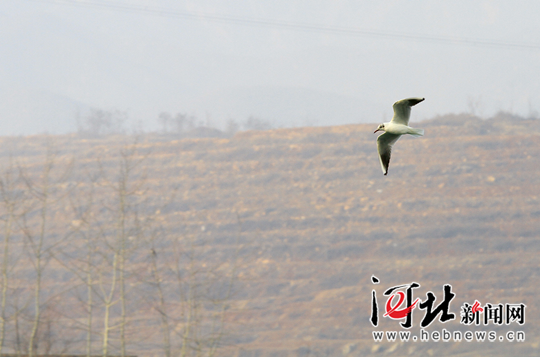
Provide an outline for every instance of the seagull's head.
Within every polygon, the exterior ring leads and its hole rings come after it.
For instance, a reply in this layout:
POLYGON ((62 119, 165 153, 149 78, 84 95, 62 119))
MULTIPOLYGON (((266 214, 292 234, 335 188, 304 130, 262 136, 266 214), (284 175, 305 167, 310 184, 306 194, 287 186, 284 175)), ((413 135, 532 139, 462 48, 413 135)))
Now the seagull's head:
POLYGON ((375 133, 379 131, 385 131, 385 124, 383 123, 384 124, 380 124, 376 130, 373 132, 375 133))

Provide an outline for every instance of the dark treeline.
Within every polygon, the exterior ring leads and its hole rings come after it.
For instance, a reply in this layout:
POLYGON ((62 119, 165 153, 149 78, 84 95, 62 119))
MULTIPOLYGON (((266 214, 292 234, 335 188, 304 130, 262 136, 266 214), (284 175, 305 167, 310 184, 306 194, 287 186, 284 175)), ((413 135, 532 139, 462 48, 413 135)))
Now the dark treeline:
MULTIPOLYGON (((231 118, 227 122, 224 130, 214 127, 209 120, 201 120, 193 115, 189 115, 185 113, 180 113, 172 114, 167 112, 163 112, 158 115, 157 121, 159 128, 159 134, 166 135, 172 135, 178 137, 229 137, 242 130, 268 130, 273 128, 272 124, 267 120, 252 116, 243 121, 238 121, 231 118)), ((129 129, 129 120, 128 113, 124 111, 114 110, 107 110, 92 108, 87 115, 77 118, 77 133, 82 136, 89 137, 96 137, 105 135, 141 133, 143 131, 142 125, 138 124, 132 125, 129 129)))
MULTIPOLYGON (((258 130, 269 130, 275 128, 270 121, 254 116, 250 116, 241 122, 232 118, 226 121, 225 128, 218 128, 209 120, 202 120, 193 115, 181 112, 174 114, 163 112, 158 115, 157 122, 159 127, 158 134, 180 138, 223 137, 232 137, 237 131, 258 130)), ((118 134, 140 134, 145 132, 141 123, 130 123, 128 112, 117 110, 107 110, 92 108, 87 115, 77 118, 77 133, 84 137, 95 137, 118 134)), ((426 121, 438 123, 448 120, 450 125, 461 125, 468 121, 501 120, 535 120, 540 118, 539 112, 533 111, 525 117, 508 111, 499 111, 489 118, 480 117, 474 108, 468 113, 438 115, 426 121)))

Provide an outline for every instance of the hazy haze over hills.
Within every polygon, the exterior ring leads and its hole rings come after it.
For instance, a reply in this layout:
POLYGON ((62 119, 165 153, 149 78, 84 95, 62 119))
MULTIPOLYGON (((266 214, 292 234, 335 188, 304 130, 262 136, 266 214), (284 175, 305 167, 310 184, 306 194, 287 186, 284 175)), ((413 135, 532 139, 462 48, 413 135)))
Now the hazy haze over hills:
MULTIPOLYGON (((38 341, 56 340, 56 345, 39 344, 36 353, 84 353, 84 331, 89 332, 91 354, 100 353, 104 338, 94 332, 107 331, 108 309, 113 306, 111 319, 128 328, 127 354, 166 356, 161 336, 172 336, 174 354, 202 330, 215 339, 204 314, 220 317, 225 356, 364 356, 375 352, 416 355, 506 355, 537 356, 540 347, 538 298, 540 210, 540 119, 540 96, 540 4, 500 1, 291 1, 3 0, 0 5, 0 223, 4 245, 2 282, 7 299, 6 340, 0 351, 26 354, 35 344, 20 342, 39 329, 38 341), (481 326, 501 333, 522 328, 527 335, 525 343, 374 343, 369 317, 372 288, 381 299, 385 287, 414 281, 422 284, 414 295, 424 298, 430 289, 439 296, 442 284, 451 284, 457 295, 451 310, 459 314, 463 302, 527 304, 526 325, 481 326), (381 175, 373 124, 391 118, 393 101, 414 95, 427 98, 412 111, 412 126, 426 129, 426 137, 400 139, 393 153, 388 177, 381 175), (75 134, 11 137, 7 135, 73 132, 84 113, 94 113, 97 124, 75 134), (145 131, 136 137, 118 133, 127 112, 127 128, 140 121, 145 131), (202 315, 198 329, 192 329, 192 320, 183 320, 185 304, 202 315), (242 125, 226 132, 200 127, 206 125, 223 128, 230 118, 242 125), (284 126, 301 128, 237 131, 252 116, 252 129, 284 126), (41 266, 38 240, 45 242, 44 275, 36 274, 41 266), (102 289, 92 289, 97 280, 110 285, 110 305, 102 289), (94 305, 94 325, 81 326, 80 322, 94 305), (200 283, 206 291, 196 298, 184 293, 200 283), (163 299, 158 299, 159 271, 165 278, 163 299), (201 271, 210 275, 186 280, 180 277, 201 271), (79 273, 86 268, 90 279, 81 285, 79 273), (162 316, 170 316, 172 332, 164 328, 162 316), (126 280, 116 286, 117 272, 128 273, 126 280), (371 285, 370 275, 377 275, 382 284, 371 285), (88 265, 80 264, 87 246, 88 265), (127 316, 117 302, 127 303, 127 316), (115 267, 118 255, 125 266, 115 267)), ((111 330, 110 352, 116 355, 125 336, 119 327, 111 330)), ((397 329, 397 322, 382 318, 380 329, 397 329)), ((463 329, 458 320, 433 328, 463 329)), ((198 353, 201 339, 195 338, 193 353, 198 353)))
POLYGON ((428 100, 415 110, 416 119, 426 119, 441 114, 474 110, 478 115, 489 116, 501 109, 527 116, 540 106, 540 85, 535 74, 540 70, 540 48, 507 48, 509 43, 540 44, 540 24, 535 20, 539 5, 532 3, 522 6, 502 1, 402 2, 313 1, 308 3, 285 1, 116 1, 92 2, 101 6, 84 6, 85 2, 23 1, 6 0, 0 6, 0 115, 2 122, 0 135, 73 131, 75 113, 93 107, 127 111, 132 121, 143 121, 147 130, 157 129, 156 118, 161 111, 189 113, 222 127, 228 118, 243 120, 250 114, 271 121, 277 126, 315 124, 324 125, 379 121, 391 115, 391 105, 395 100, 410 96, 425 96, 428 100), (349 33, 336 33, 320 27, 345 28, 349 33), (350 34, 351 29, 370 30, 371 34, 350 34), (479 44, 480 40, 500 41, 490 47, 479 44), (283 23, 300 25, 300 31, 287 28, 283 23), (247 20, 256 20, 250 27, 242 23, 247 20), (462 43, 462 39, 471 39, 474 45, 462 43), (303 24, 314 24, 316 29, 308 29, 303 24), (209 16, 226 17, 219 22, 209 16), (451 39, 450 43, 441 43, 442 39, 451 39), (413 35, 410 41, 403 36, 413 35))

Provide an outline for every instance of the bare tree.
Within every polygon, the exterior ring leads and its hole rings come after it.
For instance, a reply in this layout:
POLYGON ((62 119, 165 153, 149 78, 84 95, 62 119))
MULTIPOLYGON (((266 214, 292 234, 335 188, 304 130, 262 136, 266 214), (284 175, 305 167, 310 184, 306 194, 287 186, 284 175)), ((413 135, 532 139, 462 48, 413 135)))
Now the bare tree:
POLYGON ((187 114, 183 113, 177 113, 172 120, 172 124, 174 132, 178 133, 182 133, 193 129, 197 126, 197 122, 196 124, 197 119, 193 116, 188 116, 187 114))
POLYGON ((125 133, 125 126, 128 117, 127 112, 123 112, 118 110, 107 110, 92 108, 87 116, 82 119, 77 116, 77 130, 80 135, 93 136, 99 136, 113 134, 120 134, 125 133))
POLYGON ((225 130, 227 134, 231 136, 233 135, 240 130, 240 124, 236 121, 233 119, 231 118, 227 120, 226 128, 225 130))
POLYGON ((230 307, 235 283, 238 276, 239 251, 241 247, 239 243, 240 225, 233 255, 225 262, 210 262, 205 256, 208 252, 208 241, 199 235, 205 231, 203 226, 200 230, 178 236, 172 235, 164 229, 159 229, 151 236, 149 260, 151 265, 151 272, 148 282, 152 288, 154 298, 150 299, 154 310, 158 313, 159 323, 161 327, 163 352, 167 356, 175 355, 183 357, 194 356, 215 356, 221 344, 226 328, 225 320, 226 314, 230 307))
POLYGON ((163 133, 167 133, 169 132, 172 120, 172 117, 170 113, 166 112, 163 112, 159 114, 158 119, 159 124, 162 126, 162 131, 163 133))
POLYGON ((56 153, 54 153, 52 147, 48 145, 42 172, 38 178, 33 179, 21 168, 20 173, 28 191, 35 203, 34 210, 38 211, 38 220, 37 224, 30 224, 28 215, 31 211, 22 215, 21 226, 22 231, 26 239, 30 261, 34 268, 35 272, 35 279, 33 288, 34 292, 33 296, 34 300, 33 311, 34 316, 28 343, 28 355, 33 357, 36 353, 37 345, 37 335, 41 320, 42 298, 42 281, 44 272, 52 256, 51 251, 54 247, 61 243, 62 239, 55 241, 50 240, 46 245, 45 242, 51 210, 55 210, 51 206, 59 200, 65 193, 58 194, 57 185, 65 180, 71 171, 72 166, 72 162, 67 165, 63 173, 56 178, 52 177, 56 162, 56 153))
POLYGON ((10 348, 20 356, 85 350, 87 357, 99 352, 105 357, 115 353, 124 356, 137 344, 128 341, 139 337, 137 323, 143 313, 151 312, 152 320, 159 327, 151 338, 160 337, 164 356, 217 356, 225 330, 225 317, 230 306, 233 288, 237 275, 239 244, 231 250, 225 262, 211 262, 209 240, 212 236, 204 232, 204 228, 189 231, 190 222, 167 222, 160 210, 177 198, 170 182, 146 180, 145 158, 137 141, 112 154, 98 154, 93 158, 85 155, 85 169, 72 172, 73 162, 65 159, 48 145, 43 162, 31 161, 15 170, 12 163, 0 176, 0 228, 4 234, 1 269, 0 324, 0 351, 10 348), (47 284, 58 277, 62 278, 62 289, 47 284), (12 271, 20 253, 19 265, 31 268, 12 271), (22 243, 16 252, 12 249, 15 238, 22 243), (63 310, 54 307, 68 304, 74 308, 63 310))
POLYGON ((163 133, 167 133, 171 132, 177 134, 182 134, 187 131, 192 130, 198 126, 202 125, 195 116, 184 113, 178 113, 174 115, 167 112, 161 112, 158 117, 158 121, 161 127, 163 133))
POLYGON ((250 116, 247 120, 242 123, 243 128, 246 130, 269 130, 273 127, 269 121, 255 117, 256 116, 250 116))
POLYGON ((128 288, 128 279, 132 280, 133 272, 130 262, 130 257, 144 240, 139 238, 143 233, 140 214, 138 208, 145 195, 145 174, 141 164, 145 158, 137 156, 137 143, 122 148, 116 165, 117 169, 115 178, 109 178, 100 162, 101 172, 100 181, 96 183, 107 193, 98 206, 106 216, 98 216, 102 246, 99 250, 102 265, 99 269, 95 269, 97 286, 104 311, 102 337, 102 356, 107 356, 109 352, 111 333, 117 329, 121 356, 126 356, 126 329, 128 322, 128 296, 131 292, 133 284, 128 288), (119 316, 114 317, 112 308, 118 304, 120 308, 119 316))
POLYGON ((483 115, 483 103, 481 95, 477 95, 479 96, 468 96, 467 100, 467 104, 469 108, 469 112, 474 116, 478 116, 482 117, 483 115))
POLYGON ((24 211, 24 204, 25 196, 21 186, 21 180, 14 167, 12 158, 10 157, 8 166, 2 173, 0 177, 0 204, 2 211, 2 219, 4 239, 3 244, 1 270, 2 280, 2 284, 0 308, 0 353, 3 351, 8 317, 6 313, 6 309, 8 301, 8 291, 10 287, 10 273, 15 263, 15 259, 11 259, 10 243, 19 219, 24 211))
MULTIPOLYGON (((66 249, 66 247, 58 247, 54 254, 55 260, 67 270, 72 273, 79 282, 79 284, 74 283, 75 286, 81 285, 85 288, 84 297, 76 295, 76 299, 82 302, 83 310, 86 315, 84 325, 80 326, 86 333, 86 344, 85 348, 86 356, 90 357, 93 353, 94 315, 95 315, 94 308, 95 308, 94 299, 96 284, 96 271, 98 264, 98 249, 99 229, 94 228, 100 223, 95 220, 95 194, 97 175, 86 172, 86 176, 88 180, 85 185, 81 185, 75 193, 69 196, 69 200, 71 209, 74 213, 74 218, 71 223, 71 227, 74 239, 78 238, 82 241, 84 249, 84 254, 81 254, 81 249, 66 249)), ((73 289, 74 293, 77 294, 77 290, 73 289)))
POLYGON ((151 264, 152 280, 157 294, 158 300, 154 307, 159 315, 163 340, 163 348, 165 357, 171 357, 171 344, 170 340, 171 336, 171 328, 169 320, 167 304, 166 302, 163 283, 163 278, 160 270, 158 267, 158 261, 155 244, 156 239, 155 232, 151 237, 151 251, 150 256, 151 264))

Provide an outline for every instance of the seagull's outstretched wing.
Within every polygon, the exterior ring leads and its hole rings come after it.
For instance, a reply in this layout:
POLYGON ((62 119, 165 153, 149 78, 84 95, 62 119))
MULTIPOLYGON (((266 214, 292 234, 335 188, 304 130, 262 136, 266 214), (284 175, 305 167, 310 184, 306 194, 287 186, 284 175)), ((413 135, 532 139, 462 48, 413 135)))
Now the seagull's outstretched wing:
POLYGON ((387 175, 391 154, 391 149, 394 143, 399 139, 401 135, 399 135, 388 133, 384 133, 377 138, 377 147, 380 161, 382 170, 385 176, 387 175))
POLYGON ((406 98, 408 99, 399 100, 393 104, 394 115, 391 121, 398 124, 408 125, 409 120, 411 111, 411 107, 423 101, 426 98, 406 98))

